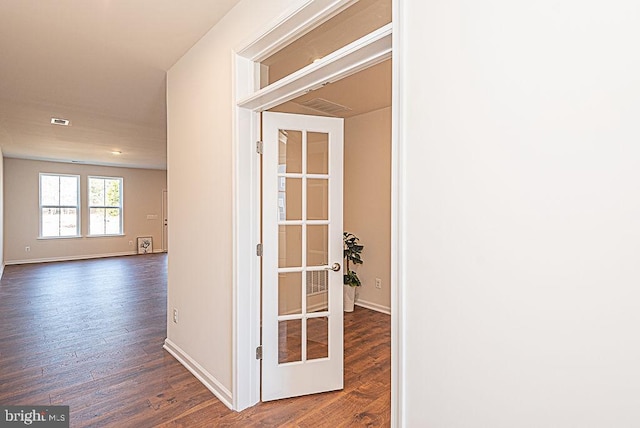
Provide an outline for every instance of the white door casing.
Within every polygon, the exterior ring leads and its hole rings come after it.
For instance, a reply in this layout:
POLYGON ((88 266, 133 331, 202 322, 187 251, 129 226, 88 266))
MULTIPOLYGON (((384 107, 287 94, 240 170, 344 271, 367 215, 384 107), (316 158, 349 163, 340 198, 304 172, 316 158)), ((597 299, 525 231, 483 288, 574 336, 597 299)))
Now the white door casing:
POLYGON ((263 116, 263 237, 262 346, 263 350, 262 373, 262 400, 266 401, 339 389, 343 389, 343 328, 342 269, 332 270, 335 265, 343 263, 343 119, 265 112, 263 116))

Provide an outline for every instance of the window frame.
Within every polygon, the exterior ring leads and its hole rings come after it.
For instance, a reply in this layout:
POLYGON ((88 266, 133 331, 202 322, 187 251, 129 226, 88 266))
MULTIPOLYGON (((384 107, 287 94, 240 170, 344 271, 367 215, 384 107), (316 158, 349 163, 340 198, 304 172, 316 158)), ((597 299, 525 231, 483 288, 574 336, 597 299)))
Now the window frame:
POLYGON ((104 176, 94 175, 87 175, 87 200, 88 220, 87 237, 103 237, 124 236, 124 181, 123 177, 104 176), (120 192, 119 199, 119 206, 101 205, 92 205, 91 200, 91 179, 106 180, 115 180, 119 181, 119 188, 120 192), (91 210, 95 208, 108 210, 109 209, 119 209, 119 233, 105 233, 97 234, 91 233, 91 210))
MULTIPOLYGON (((38 239, 61 239, 78 238, 82 237, 81 232, 81 202, 80 179, 80 175, 76 174, 46 173, 40 172, 39 175, 39 228, 38 239), (61 177, 74 177, 76 180, 76 206, 59 204, 57 205, 43 204, 42 177, 44 176, 61 177), (61 209, 76 209, 76 235, 59 235, 43 236, 43 209, 47 208, 61 209)), ((60 232, 60 226, 57 231, 60 232)))

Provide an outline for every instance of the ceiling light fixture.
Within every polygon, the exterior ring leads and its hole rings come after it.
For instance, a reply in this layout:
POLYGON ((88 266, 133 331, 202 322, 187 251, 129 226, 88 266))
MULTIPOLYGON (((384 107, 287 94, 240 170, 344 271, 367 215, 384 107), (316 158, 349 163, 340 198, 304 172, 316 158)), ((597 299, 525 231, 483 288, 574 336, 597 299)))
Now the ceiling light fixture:
POLYGON ((51 124, 63 126, 69 126, 70 122, 69 120, 60 118, 51 117, 51 124))
POLYGON ((119 151, 115 150, 110 152, 112 153, 110 154, 117 155, 121 155, 122 153, 122 151, 119 151))

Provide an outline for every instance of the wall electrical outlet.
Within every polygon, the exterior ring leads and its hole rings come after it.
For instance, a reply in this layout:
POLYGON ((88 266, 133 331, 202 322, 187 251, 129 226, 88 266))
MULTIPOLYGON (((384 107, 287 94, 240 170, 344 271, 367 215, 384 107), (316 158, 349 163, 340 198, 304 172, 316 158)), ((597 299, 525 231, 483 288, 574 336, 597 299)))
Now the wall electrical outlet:
POLYGON ((25 252, 30 252, 30 246, 25 246, 25 252))
POLYGON ((133 241, 131 240, 129 240, 128 244, 130 245, 128 246, 133 246, 133 241))
POLYGON ((377 289, 381 289, 382 287, 382 282, 380 278, 376 278, 375 281, 375 286, 377 289))
POLYGON ((178 312, 176 308, 174 308, 173 311, 173 322, 177 324, 178 322, 178 312))

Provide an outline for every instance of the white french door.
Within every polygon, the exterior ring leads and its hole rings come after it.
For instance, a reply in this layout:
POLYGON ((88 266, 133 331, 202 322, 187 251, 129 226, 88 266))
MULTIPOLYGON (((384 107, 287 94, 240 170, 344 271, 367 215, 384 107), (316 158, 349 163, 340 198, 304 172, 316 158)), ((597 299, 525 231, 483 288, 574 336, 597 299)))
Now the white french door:
POLYGON ((262 284, 262 400, 267 401, 339 389, 343 389, 343 308, 342 279, 343 239, 343 119, 265 112, 263 116, 263 160, 262 173, 263 235, 262 284))

